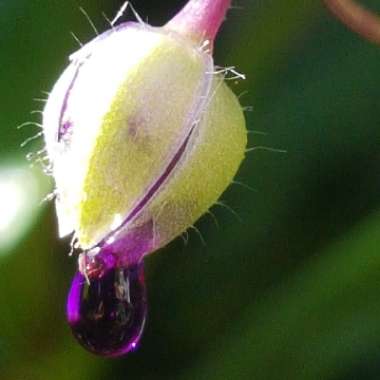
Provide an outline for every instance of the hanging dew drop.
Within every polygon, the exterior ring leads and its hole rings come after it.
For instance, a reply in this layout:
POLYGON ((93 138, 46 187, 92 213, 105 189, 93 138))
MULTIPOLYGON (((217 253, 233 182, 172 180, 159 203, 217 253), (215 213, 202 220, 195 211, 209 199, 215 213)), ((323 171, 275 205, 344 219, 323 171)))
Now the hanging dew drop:
POLYGON ((146 288, 144 278, 143 262, 126 268, 117 267, 108 269, 103 273, 88 280, 79 271, 75 276, 68 296, 67 307, 67 316, 69 324, 75 337, 83 347, 95 354, 111 357, 121 356, 137 348, 140 339, 144 328, 147 312, 146 288))

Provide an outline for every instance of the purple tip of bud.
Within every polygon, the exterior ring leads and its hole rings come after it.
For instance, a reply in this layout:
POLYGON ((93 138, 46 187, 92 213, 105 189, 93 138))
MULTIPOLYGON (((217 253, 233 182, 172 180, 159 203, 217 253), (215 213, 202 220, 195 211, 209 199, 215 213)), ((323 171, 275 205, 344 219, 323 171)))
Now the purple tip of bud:
POLYGON ((221 25, 225 19, 226 14, 231 5, 231 0, 189 0, 185 7, 166 25, 166 27, 175 31, 192 39, 203 41, 207 40, 210 42, 211 48, 214 40, 219 30, 221 25))
POLYGON ((80 254, 78 262, 80 272, 90 279, 99 277, 108 270, 117 267, 129 267, 142 261, 143 257, 154 249, 154 240, 153 221, 149 219, 146 223, 134 228, 128 228, 128 226, 124 226, 125 221, 118 227, 112 231, 96 246, 80 254))
POLYGON ((83 347, 95 354, 110 357, 118 357, 136 349, 143 331, 147 314, 146 288, 142 263, 125 268, 115 267, 88 281, 79 271, 75 276, 68 296, 67 307, 67 316, 69 324, 75 337, 83 347))

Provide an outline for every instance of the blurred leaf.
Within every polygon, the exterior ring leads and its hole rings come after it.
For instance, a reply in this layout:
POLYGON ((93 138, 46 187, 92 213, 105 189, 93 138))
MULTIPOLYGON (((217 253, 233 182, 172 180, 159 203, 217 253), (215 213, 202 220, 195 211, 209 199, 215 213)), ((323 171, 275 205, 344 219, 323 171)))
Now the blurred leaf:
POLYGON ((202 358, 193 370, 180 378, 187 379, 233 379, 237 378, 272 379, 330 379, 346 368, 355 357, 359 356, 370 347, 380 346, 380 306, 378 299, 380 288, 379 274, 380 268, 379 244, 380 214, 376 214, 355 228, 339 241, 333 244, 324 252, 311 258, 297 275, 261 296, 231 329, 225 338, 219 340, 212 353, 202 358))

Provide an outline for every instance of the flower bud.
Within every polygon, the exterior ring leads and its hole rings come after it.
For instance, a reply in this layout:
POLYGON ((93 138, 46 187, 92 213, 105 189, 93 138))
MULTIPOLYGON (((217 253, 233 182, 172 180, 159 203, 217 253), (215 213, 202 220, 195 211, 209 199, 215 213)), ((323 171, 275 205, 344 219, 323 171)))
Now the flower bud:
POLYGON ((44 112, 43 122, 47 150, 52 164, 57 196, 56 203, 60 237, 74 232, 78 247, 95 255, 98 247, 113 247, 120 259, 130 263, 138 262, 143 256, 160 248, 182 233, 215 203, 234 177, 244 157, 246 145, 246 135, 244 115, 236 97, 224 82, 224 77, 218 74, 206 43, 193 38, 169 23, 167 27, 156 28, 145 24, 129 22, 115 27, 96 38, 70 57, 70 64, 53 88, 44 112))
POLYGON ((78 247, 84 251, 79 257, 79 273, 74 277, 67 301, 67 319, 77 340, 92 353, 113 357, 123 355, 137 347, 144 327, 147 311, 146 291, 142 260, 144 256, 162 247, 188 228, 213 205, 232 180, 245 154, 246 140, 245 120, 238 101, 214 66, 211 54, 212 42, 228 7, 230 0, 190 0, 185 9, 163 28, 154 28, 142 23, 124 23, 99 36, 70 57, 70 64, 55 85, 45 108, 43 122, 46 145, 56 185, 56 204, 61 237, 73 233, 78 247))

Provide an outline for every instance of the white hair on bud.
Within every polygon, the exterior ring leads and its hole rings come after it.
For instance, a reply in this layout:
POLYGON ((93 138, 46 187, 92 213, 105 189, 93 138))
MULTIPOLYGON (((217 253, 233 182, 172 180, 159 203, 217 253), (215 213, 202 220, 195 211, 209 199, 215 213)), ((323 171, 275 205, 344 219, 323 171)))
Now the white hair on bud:
POLYGON ((110 23, 111 26, 113 27, 119 19, 123 17, 128 7, 129 3, 129 1, 126 1, 121 7, 114 18, 110 23))
POLYGON ((99 35, 99 32, 94 23, 91 19, 89 15, 84 9, 83 7, 79 7, 80 12, 83 14, 89 23, 91 27, 97 36, 99 35))

